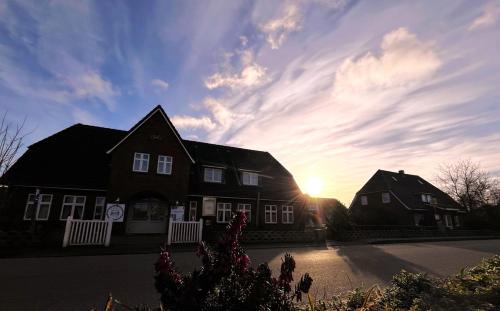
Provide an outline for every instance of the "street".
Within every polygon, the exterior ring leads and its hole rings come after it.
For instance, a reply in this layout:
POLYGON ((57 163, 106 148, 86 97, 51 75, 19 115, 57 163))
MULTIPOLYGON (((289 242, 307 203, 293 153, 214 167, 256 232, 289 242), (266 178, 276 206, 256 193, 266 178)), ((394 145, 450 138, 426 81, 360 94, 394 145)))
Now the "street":
MULTIPOLYGON (((0 259, 0 310, 89 310, 94 307, 101 309, 109 291, 118 299, 132 305, 144 303, 153 306, 157 301, 157 295, 153 286, 153 266, 158 254, 140 254, 138 255, 123 255, 0 259)), ((275 274, 279 271, 280 259, 286 251, 292 252, 298 266, 294 275, 297 280, 304 272, 309 272, 313 279, 312 293, 319 298, 360 286, 369 286, 376 283, 382 285, 387 284, 394 273, 402 269, 414 272, 419 271, 438 276, 455 275, 462 267, 474 265, 484 258, 500 253, 500 240, 466 241, 376 245, 359 245, 320 247, 252 249, 248 252, 254 266, 261 262, 268 261, 275 274)), ((200 262, 192 252, 178 252, 173 254, 176 265, 182 272, 192 271, 200 262)))

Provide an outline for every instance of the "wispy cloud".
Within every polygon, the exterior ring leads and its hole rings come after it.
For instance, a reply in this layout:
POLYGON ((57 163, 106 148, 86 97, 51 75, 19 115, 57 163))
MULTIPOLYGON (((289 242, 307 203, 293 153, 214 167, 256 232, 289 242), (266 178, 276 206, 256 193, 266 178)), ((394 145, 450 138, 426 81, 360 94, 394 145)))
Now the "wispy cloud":
POLYGON ((199 129, 203 129, 207 131, 215 130, 216 125, 211 119, 211 118, 207 116, 197 117, 182 115, 177 115, 171 118, 172 123, 179 129, 192 129, 190 130, 199 129))
POLYGON ((497 1, 493 1, 484 7, 482 14, 475 19, 473 21, 469 27, 469 30, 474 30, 488 27, 494 25, 500 18, 500 3, 496 2, 497 1))
POLYGON ((169 88, 169 84, 165 81, 160 79, 153 79, 150 84, 159 90, 164 91, 168 89, 169 88))
POLYGON ((281 14, 277 17, 266 22, 261 25, 260 26, 261 31, 266 35, 266 39, 272 49, 278 49, 286 40, 290 33, 297 31, 301 28, 303 17, 301 13, 298 5, 291 3, 287 3, 282 10, 281 14))

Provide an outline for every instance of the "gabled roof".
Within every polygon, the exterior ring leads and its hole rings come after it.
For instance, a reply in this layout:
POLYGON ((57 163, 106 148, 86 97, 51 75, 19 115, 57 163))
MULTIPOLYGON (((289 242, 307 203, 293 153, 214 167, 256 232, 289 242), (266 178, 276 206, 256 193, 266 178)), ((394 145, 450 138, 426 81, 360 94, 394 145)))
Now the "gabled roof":
POLYGON ((121 144, 129 137, 140 127, 148 121, 151 117, 157 113, 160 113, 178 140, 184 150, 192 162, 194 164, 194 159, 187 150, 181 137, 174 126, 161 106, 162 105, 158 105, 130 129, 125 137, 124 137, 115 145, 106 152, 109 154, 114 150, 121 144))
POLYGON ((440 208, 461 209, 459 205, 448 195, 418 175, 407 174, 403 172, 394 172, 383 170, 378 170, 357 193, 357 196, 362 194, 385 191, 392 192, 401 202, 406 207, 410 209, 422 209, 429 205, 424 205, 421 199, 421 194, 430 194, 437 198, 437 202, 436 207, 440 208))
POLYGON ((12 185, 16 185, 94 189, 106 189, 109 171, 109 156, 105 152, 126 135, 126 131, 79 124, 75 124, 28 147, 28 149, 15 163, 4 176, 3 180, 12 185))

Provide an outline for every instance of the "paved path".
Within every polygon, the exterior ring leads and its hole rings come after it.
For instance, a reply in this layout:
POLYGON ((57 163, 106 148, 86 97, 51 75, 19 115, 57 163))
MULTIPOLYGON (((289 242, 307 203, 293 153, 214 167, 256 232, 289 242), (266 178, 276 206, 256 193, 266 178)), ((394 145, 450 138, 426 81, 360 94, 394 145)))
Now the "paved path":
MULTIPOLYGON (((140 255, 125 255, 0 259, 0 310, 88 310, 94 307, 101 307, 109 290, 118 298, 131 304, 146 303, 152 305, 157 299, 153 286, 153 263, 157 257, 154 253, 140 255)), ((375 283, 384 284, 390 281, 392 275, 402 269, 410 271, 421 271, 440 276, 455 274, 462 267, 476 264, 480 259, 500 253, 500 240, 484 240, 480 241, 467 241, 374 245, 358 245, 334 247, 314 247, 294 248, 288 249, 294 256, 297 263, 296 277, 305 272, 309 272, 314 279, 313 290, 320 297, 358 286, 369 286, 375 283)), ((271 249, 253 249, 248 252, 254 263, 268 261, 273 271, 278 271, 282 255, 288 250, 282 247, 271 249)), ((180 252, 173 255, 179 269, 185 272, 190 271, 198 264, 197 258, 190 252, 180 252)))

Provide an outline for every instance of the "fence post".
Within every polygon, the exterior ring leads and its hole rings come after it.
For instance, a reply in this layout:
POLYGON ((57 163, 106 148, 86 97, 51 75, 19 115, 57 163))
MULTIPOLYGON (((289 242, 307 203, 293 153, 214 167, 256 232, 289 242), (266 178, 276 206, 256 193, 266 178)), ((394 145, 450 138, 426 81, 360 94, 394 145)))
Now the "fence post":
POLYGON ((172 223, 172 219, 170 216, 169 220, 169 224, 167 238, 167 245, 171 245, 172 226, 173 222, 172 223))
POLYGON ((112 230, 113 221, 110 218, 107 223, 107 227, 105 241, 104 247, 109 247, 110 243, 111 236, 112 230))
POLYGON ((68 246, 70 234, 71 232, 71 226, 72 216, 68 216, 66 221, 65 230, 64 234, 62 247, 64 248, 68 246))
POLYGON ((198 241, 199 242, 203 241, 202 240, 203 224, 203 220, 204 219, 200 218, 199 223, 198 241))

